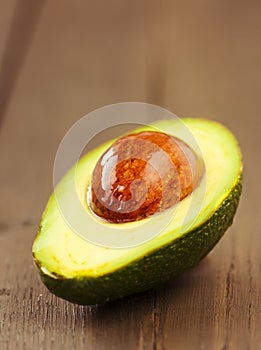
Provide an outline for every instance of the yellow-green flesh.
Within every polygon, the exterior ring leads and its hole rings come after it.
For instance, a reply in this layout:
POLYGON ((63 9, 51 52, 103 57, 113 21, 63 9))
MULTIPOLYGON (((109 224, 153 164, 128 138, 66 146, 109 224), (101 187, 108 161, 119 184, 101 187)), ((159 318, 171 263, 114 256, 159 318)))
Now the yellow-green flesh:
MULTIPOLYGON (((115 224, 99 222, 104 233, 108 227, 114 228, 124 237, 127 228, 130 241, 135 244, 137 230, 141 227, 145 234, 149 232, 158 220, 162 220, 164 214, 166 219, 166 225, 160 234, 144 243, 131 248, 119 249, 99 246, 87 241, 74 232, 66 222, 61 214, 54 193, 51 197, 44 212, 38 234, 33 245, 33 252, 42 273, 53 278, 62 277, 66 278, 95 277, 110 273, 121 268, 178 238, 187 232, 201 225, 217 210, 237 182, 242 171, 241 154, 234 136, 223 126, 217 123, 201 119, 183 119, 184 124, 193 136, 192 139, 179 123, 171 120, 166 120, 155 123, 152 128, 177 137, 188 143, 203 158, 205 166, 205 174, 199 186, 195 189, 193 194, 187 197, 175 207, 163 213, 148 219, 136 222, 124 224, 115 224), (195 210, 189 215, 192 203, 195 210)), ((92 221, 97 225, 97 220, 88 209, 86 198, 86 193, 90 184, 93 169, 101 154, 112 144, 113 140, 86 154, 78 163, 76 168, 71 169, 61 181, 57 188, 58 195, 68 197, 68 204, 73 212, 74 207, 69 198, 70 188, 72 181, 76 181, 76 186, 80 201, 86 209, 86 214, 90 223, 86 230, 92 229, 92 221)), ((151 128, 148 127, 139 129, 139 131, 151 128)))

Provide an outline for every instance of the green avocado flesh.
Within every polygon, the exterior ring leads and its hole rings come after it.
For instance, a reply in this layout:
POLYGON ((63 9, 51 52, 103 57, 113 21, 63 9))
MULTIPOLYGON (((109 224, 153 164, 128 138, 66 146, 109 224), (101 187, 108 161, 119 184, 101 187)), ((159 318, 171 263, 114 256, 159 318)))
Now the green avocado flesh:
POLYGON ((50 198, 42 217, 38 232, 33 245, 33 255, 42 280, 49 290, 58 296, 78 304, 92 304, 103 303, 145 290, 169 281, 197 263, 212 249, 232 223, 238 204, 242 186, 242 165, 240 149, 234 136, 223 126, 218 123, 202 119, 187 119, 178 120, 163 120, 134 131, 157 130, 177 137, 187 143, 204 161, 205 173, 200 183, 193 193, 184 199, 176 206, 150 218, 135 222, 119 224, 100 222, 89 210, 86 198, 93 170, 99 158, 115 140, 108 142, 85 155, 63 178, 50 198), (85 231, 92 232, 97 225, 101 233, 114 229, 120 239, 128 239, 134 244, 126 248, 119 248, 98 245, 85 239, 75 232, 62 215, 57 202, 56 193, 67 200, 73 211, 73 206, 70 202, 70 187, 74 180, 80 201, 86 212, 88 223, 85 231), (160 233, 149 239, 147 235, 162 218, 166 223, 160 233), (144 243, 135 245, 138 232, 145 235, 144 243))

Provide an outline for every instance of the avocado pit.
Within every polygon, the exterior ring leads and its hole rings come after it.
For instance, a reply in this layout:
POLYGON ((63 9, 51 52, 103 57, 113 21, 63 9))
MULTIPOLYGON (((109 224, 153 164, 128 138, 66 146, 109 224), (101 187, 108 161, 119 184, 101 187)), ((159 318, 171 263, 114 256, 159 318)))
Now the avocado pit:
POLYGON ((116 223, 121 223, 141 220, 156 213, 158 213, 171 207, 190 194, 198 184, 203 174, 203 162, 189 146, 181 140, 175 137, 161 132, 151 131, 145 131, 135 134, 130 134, 119 139, 110 146, 103 154, 98 161, 94 169, 91 181, 89 206, 94 213, 101 218, 109 222, 116 223))

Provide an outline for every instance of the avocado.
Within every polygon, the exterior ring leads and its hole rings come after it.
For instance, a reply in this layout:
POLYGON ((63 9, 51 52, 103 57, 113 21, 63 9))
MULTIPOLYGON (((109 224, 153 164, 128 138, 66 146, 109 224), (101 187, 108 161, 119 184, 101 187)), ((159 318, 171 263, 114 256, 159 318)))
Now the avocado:
POLYGON ((107 223, 101 221, 90 211, 86 197, 95 165, 102 155, 116 140, 110 141, 83 156, 79 161, 63 178, 50 198, 43 214, 33 246, 33 256, 42 280, 49 290, 56 295, 74 303, 86 305, 99 304, 146 290, 171 280, 196 264, 209 253, 232 223, 238 205, 242 187, 242 163, 240 150, 235 138, 229 130, 219 123, 203 119, 183 118, 182 123, 190 133, 185 133, 176 120, 162 120, 133 131, 134 133, 149 130, 158 130, 178 138, 190 146, 204 161, 204 176, 192 193, 184 198, 176 205, 156 215, 136 222, 120 223, 107 223), (94 234, 97 227, 106 236, 106 230, 115 231, 119 237, 128 237, 129 232, 133 240, 137 231, 139 235, 151 233, 159 220, 165 220, 166 224, 158 235, 145 239, 143 243, 125 247, 96 244, 76 233, 62 214, 57 199, 57 193, 68 202, 68 206, 72 212, 74 207, 70 201, 70 189, 74 176, 81 205, 85 207, 89 222, 85 231, 94 234), (76 167, 78 172, 75 178, 76 167))

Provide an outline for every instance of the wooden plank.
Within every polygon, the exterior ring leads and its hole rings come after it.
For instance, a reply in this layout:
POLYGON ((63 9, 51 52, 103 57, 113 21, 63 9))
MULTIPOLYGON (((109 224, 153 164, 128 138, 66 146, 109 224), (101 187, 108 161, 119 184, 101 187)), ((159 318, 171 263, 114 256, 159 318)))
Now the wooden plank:
POLYGON ((237 224, 219 244, 215 251, 191 271, 185 274, 172 284, 169 289, 157 291, 157 311, 158 317, 156 321, 158 332, 157 344, 162 348, 170 349, 173 344, 179 349, 190 349, 193 343, 193 348, 202 349, 253 349, 258 348, 260 341, 261 304, 260 295, 260 284, 255 266, 258 262, 257 249, 246 244, 244 252, 236 236, 239 232, 237 224))
POLYGON ((9 34, 12 21, 15 8, 16 1, 15 0, 11 0, 9 1, 1 1, 0 3, 1 5, 0 18, 0 59, 1 59, 5 50, 8 40, 8 34, 9 34))
MULTIPOLYGON (((259 132, 260 118, 261 49, 259 43, 261 28, 258 15, 260 4, 234 4, 229 1, 225 8, 220 2, 167 2, 158 9, 155 1, 147 13, 149 3, 142 7, 139 1, 126 2, 116 1, 91 4, 85 1, 72 2, 68 0, 62 2, 47 0, 31 41, 27 43, 26 55, 19 74, 12 75, 11 68, 18 58, 7 64, 6 81, 12 81, 12 88, 8 94, 9 104, 5 111, 5 117, 0 140, 0 186, 1 190, 0 211, 0 349, 167 349, 259 349, 261 345, 261 316, 260 203, 261 189, 257 182, 260 174, 259 151, 261 144, 259 132), (245 191, 234 225, 211 254, 196 267, 165 287, 100 307, 84 307, 70 304, 51 295, 40 282, 32 261, 31 246, 43 208, 52 189, 52 165, 59 142, 69 127, 85 113, 109 103, 134 100, 159 103, 179 114, 208 117, 225 123, 236 133, 243 147, 246 168, 244 177, 245 191), (159 53, 161 34, 169 44, 167 61, 159 64, 160 59, 149 59, 159 53), (167 78, 159 73, 167 70, 167 78)), ((10 53, 16 51, 9 40, 10 53)))
POLYGON ((1 261, 0 290, 1 314, 1 336, 0 341, 1 349, 52 349, 70 348, 85 349, 115 349, 121 344, 129 344, 129 349, 136 349, 151 348, 153 341, 153 292, 146 293, 101 307, 85 307, 74 305, 57 298, 50 294, 40 282, 33 265, 31 253, 32 232, 36 225, 25 225, 11 229, 16 233, 1 234, 0 240, 1 244, 1 254, 8 252, 1 261))
POLYGON ((31 252, 31 247, 41 213, 52 188, 52 165, 59 142, 68 127, 77 119, 94 108, 106 104, 132 98, 143 95, 144 84, 140 84, 136 87, 135 80, 138 75, 142 76, 142 60, 137 60, 131 70, 127 69, 131 59, 135 56, 135 40, 139 33, 123 35, 123 31, 127 32, 130 23, 118 22, 117 11, 107 9, 99 19, 100 8, 92 8, 98 21, 95 25, 92 12, 88 14, 88 4, 82 3, 75 8, 70 1, 60 4, 50 1, 46 5, 41 21, 27 55, 23 69, 18 77, 3 127, 0 143, 1 172, 0 237, 0 253, 3 258, 0 277, 1 308, 0 312, 1 326, 0 349, 59 349, 63 348, 92 349, 116 349, 127 343, 129 349, 153 348, 154 338, 154 320, 153 316, 154 294, 150 292, 103 307, 81 307, 58 299, 50 294, 41 283, 34 267, 31 252), (113 83, 122 80, 126 82, 126 86, 120 89, 113 83), (110 25, 114 26, 108 34, 105 30, 110 25), (120 64, 114 65, 118 55, 120 64), (87 22, 91 31, 85 31, 87 22), (93 36, 93 31, 97 31, 97 35, 93 36), (110 36, 116 38, 111 41, 110 36))
POLYGON ((0 103, 0 123, 4 115, 10 99, 12 95, 12 91, 14 87, 21 68, 23 64, 24 60, 38 21, 44 1, 37 1, 27 0, 22 2, 18 1, 15 6, 12 1, 5 7, 3 3, 4 15, 7 7, 7 13, 10 14, 10 7, 14 6, 13 12, 11 18, 4 16, 2 35, 3 44, 0 53, 0 94, 1 98, 0 103))

